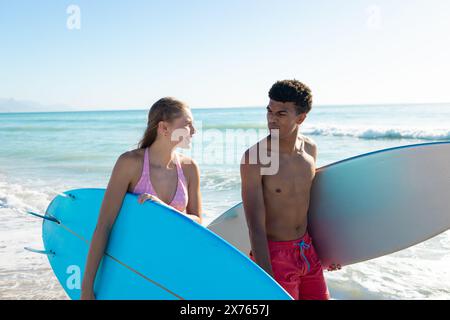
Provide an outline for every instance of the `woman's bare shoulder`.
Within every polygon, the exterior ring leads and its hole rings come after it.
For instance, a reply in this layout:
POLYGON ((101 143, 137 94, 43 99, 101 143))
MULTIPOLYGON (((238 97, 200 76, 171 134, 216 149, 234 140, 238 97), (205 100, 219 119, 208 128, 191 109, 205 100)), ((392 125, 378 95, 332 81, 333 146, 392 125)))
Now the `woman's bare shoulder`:
POLYGON ((142 149, 136 149, 134 150, 126 151, 119 156, 117 160, 117 166, 118 166, 123 170, 125 170, 132 173, 139 170, 144 155, 142 149))
POLYGON ((194 175, 199 172, 199 167, 195 160, 194 161, 191 157, 178 153, 179 158, 181 166, 182 166, 183 170, 186 174, 192 175, 193 174, 194 175))

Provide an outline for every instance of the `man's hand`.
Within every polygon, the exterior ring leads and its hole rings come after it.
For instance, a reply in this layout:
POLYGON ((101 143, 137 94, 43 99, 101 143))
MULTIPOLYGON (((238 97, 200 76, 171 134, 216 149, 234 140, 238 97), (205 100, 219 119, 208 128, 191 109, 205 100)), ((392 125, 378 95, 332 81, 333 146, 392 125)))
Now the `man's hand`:
POLYGON ((341 265, 339 264, 331 264, 333 265, 328 266, 327 271, 334 271, 341 270, 341 265))

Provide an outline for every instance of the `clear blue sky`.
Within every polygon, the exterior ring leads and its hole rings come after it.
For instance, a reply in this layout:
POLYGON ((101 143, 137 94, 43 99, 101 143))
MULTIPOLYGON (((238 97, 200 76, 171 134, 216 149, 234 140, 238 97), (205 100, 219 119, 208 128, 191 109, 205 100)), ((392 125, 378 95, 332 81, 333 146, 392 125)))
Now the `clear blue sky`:
POLYGON ((280 1, 248 0, 110 1, 0 0, 0 98, 37 101, 43 104, 61 104, 89 108, 145 108, 160 97, 170 95, 184 100, 194 107, 237 106, 261 105, 266 103, 268 89, 277 79, 296 78, 306 83, 313 89, 316 104, 336 104, 424 102, 450 102, 450 63, 450 1, 446 0, 351 0, 280 1), (70 4, 79 5, 81 30, 69 30, 65 24, 70 16, 66 11, 70 4))

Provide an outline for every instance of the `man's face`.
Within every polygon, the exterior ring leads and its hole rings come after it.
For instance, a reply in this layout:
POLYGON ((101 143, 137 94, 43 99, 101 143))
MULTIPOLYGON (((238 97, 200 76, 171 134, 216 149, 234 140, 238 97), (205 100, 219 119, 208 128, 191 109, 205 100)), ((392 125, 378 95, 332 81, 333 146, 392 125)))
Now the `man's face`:
POLYGON ((295 104, 292 102, 280 102, 270 99, 269 104, 267 107, 267 115, 268 127, 272 134, 276 135, 276 133, 271 130, 279 129, 278 135, 280 139, 290 136, 306 118, 306 113, 302 113, 297 116, 295 104))

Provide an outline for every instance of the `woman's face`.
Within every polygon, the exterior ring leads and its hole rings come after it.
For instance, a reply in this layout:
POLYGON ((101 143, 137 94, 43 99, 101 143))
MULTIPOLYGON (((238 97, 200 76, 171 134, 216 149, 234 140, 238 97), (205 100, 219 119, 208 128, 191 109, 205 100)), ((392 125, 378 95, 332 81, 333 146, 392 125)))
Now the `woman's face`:
POLYGON ((192 137, 196 132, 196 131, 193 125, 193 117, 191 111, 187 109, 181 116, 176 118, 170 123, 168 127, 168 131, 170 139, 170 141, 176 144, 176 146, 185 149, 190 149, 192 145, 191 146, 191 141, 192 137))

